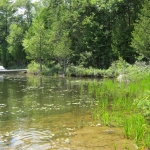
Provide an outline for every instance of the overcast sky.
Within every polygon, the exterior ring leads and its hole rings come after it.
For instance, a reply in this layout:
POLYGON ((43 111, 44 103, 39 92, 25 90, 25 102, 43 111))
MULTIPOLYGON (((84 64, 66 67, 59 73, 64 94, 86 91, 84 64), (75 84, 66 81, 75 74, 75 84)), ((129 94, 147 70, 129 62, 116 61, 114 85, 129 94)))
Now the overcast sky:
MULTIPOLYGON (((24 14, 25 9, 21 8, 18 8, 18 10, 17 15, 19 13, 20 14, 24 14)), ((31 0, 32 3, 40 0, 31 0)), ((12 0, 14 2, 17 0, 12 0)))

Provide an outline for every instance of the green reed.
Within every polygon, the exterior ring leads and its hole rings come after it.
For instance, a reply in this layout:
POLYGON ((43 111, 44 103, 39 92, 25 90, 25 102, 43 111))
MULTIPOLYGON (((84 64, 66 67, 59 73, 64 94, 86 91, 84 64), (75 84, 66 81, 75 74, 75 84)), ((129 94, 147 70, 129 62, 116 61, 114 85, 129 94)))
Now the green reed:
POLYGON ((140 100, 140 98, 146 91, 150 90, 150 75, 148 74, 135 74, 130 81, 131 82, 117 82, 116 80, 106 79, 102 81, 99 84, 98 82, 93 85, 91 83, 89 90, 89 95, 91 95, 95 98, 97 102, 97 106, 94 111, 94 117, 95 119, 99 119, 103 125, 114 126, 119 126, 123 128, 126 138, 134 139, 138 146, 142 145, 145 146, 150 147, 150 142, 148 145, 148 141, 150 138, 150 132, 148 128, 148 123, 142 112, 143 111, 140 111, 135 102, 137 99, 140 100))
POLYGON ((150 147, 150 132, 149 130, 145 136, 144 135, 143 145, 146 147, 150 147))
POLYGON ((145 133, 146 126, 146 122, 144 118, 141 114, 134 114, 130 116, 126 116, 124 119, 124 124, 123 129, 124 127, 125 136, 128 138, 134 138, 137 144, 140 140, 142 140, 143 137, 145 133))

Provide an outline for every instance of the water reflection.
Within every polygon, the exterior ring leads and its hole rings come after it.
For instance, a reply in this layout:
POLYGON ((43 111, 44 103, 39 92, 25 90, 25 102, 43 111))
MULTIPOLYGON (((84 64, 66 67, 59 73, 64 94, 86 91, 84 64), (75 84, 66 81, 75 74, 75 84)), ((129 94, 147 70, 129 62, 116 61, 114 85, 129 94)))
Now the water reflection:
POLYGON ((4 81, 3 80, 3 76, 1 74, 0 76, 0 82, 4 81))
MULTIPOLYGON (((52 140, 69 135, 67 128, 73 127, 77 122, 82 120, 81 115, 88 111, 90 106, 94 104, 94 100, 88 96, 87 88, 89 81, 87 80, 84 81, 79 79, 63 78, 41 77, 37 77, 33 76, 29 77, 23 76, 5 76, 0 84, 0 147, 6 148, 19 149, 19 148, 26 149, 38 149, 42 147, 45 149, 49 149, 53 147, 57 147, 56 142, 52 140)), ((65 138, 61 143, 65 142, 65 138)))
POLYGON ((42 131, 32 128, 28 129, 30 130, 23 130, 25 131, 19 130, 17 130, 13 132, 8 133, 8 132, 4 135, 3 139, 5 142, 5 146, 3 148, 5 147, 6 148, 17 149, 18 147, 18 150, 21 146, 22 149, 32 148, 31 147, 36 149, 37 147, 38 149, 42 146, 45 150, 45 145, 48 149, 49 148, 51 147, 50 143, 54 134, 50 133, 52 132, 48 130, 42 131), (45 142, 49 142, 49 144, 45 144, 45 142))

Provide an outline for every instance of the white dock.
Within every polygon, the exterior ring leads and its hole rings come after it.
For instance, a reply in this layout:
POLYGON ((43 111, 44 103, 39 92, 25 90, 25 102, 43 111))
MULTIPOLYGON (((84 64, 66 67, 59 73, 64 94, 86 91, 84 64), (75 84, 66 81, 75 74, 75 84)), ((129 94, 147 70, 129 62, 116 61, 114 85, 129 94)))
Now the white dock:
POLYGON ((17 73, 21 72, 26 73, 28 69, 12 69, 8 70, 6 69, 2 66, 0 66, 0 73, 17 73))

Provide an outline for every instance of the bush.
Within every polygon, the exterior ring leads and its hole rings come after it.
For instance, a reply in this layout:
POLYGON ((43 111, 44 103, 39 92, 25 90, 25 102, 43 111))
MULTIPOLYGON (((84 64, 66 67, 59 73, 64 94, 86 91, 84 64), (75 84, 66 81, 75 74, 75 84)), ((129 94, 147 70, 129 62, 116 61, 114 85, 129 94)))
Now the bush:
POLYGON ((49 71, 49 69, 44 65, 42 65, 42 72, 40 72, 40 64, 35 62, 36 61, 31 61, 29 65, 28 63, 27 69, 28 67, 28 72, 32 74, 41 74, 39 73, 43 74, 47 74, 49 71))
POLYGON ((62 68, 60 64, 59 63, 57 64, 52 66, 49 71, 49 75, 55 75, 59 73, 60 71, 61 73, 62 68))
POLYGON ((66 73, 68 76, 84 77, 102 77, 104 73, 104 71, 100 69, 96 69, 91 67, 87 68, 85 68, 82 66, 71 66, 67 68, 66 73))
POLYGON ((150 117, 150 91, 146 91, 148 92, 145 92, 142 96, 137 99, 135 99, 134 103, 141 111, 142 109, 142 112, 144 115, 145 116, 148 118, 150 117))

